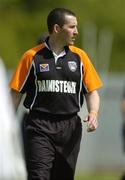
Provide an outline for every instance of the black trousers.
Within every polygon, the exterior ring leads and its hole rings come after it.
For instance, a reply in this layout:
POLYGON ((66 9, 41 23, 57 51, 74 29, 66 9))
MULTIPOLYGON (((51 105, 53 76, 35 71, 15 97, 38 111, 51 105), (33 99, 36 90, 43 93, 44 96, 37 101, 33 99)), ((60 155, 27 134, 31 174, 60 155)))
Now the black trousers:
POLYGON ((74 178, 76 164, 79 151, 82 131, 82 126, 81 121, 78 115, 65 115, 65 116, 45 114, 46 113, 40 113, 36 111, 31 111, 33 112, 30 112, 27 119, 25 123, 25 142, 26 162, 28 174, 28 180, 73 180, 74 178))

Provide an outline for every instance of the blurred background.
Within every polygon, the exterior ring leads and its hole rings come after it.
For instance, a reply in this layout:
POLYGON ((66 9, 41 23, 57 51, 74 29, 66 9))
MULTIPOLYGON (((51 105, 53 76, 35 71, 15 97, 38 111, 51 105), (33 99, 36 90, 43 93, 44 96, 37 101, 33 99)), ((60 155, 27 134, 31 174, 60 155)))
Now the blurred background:
MULTIPOLYGON (((47 31, 46 20, 48 13, 52 8, 61 7, 69 8, 76 13, 78 20, 79 37, 77 39, 76 45, 86 51, 101 77, 105 86, 100 91, 101 98, 100 123, 99 127, 95 133, 86 133, 86 124, 83 124, 83 136, 80 153, 77 165, 76 176, 76 180, 87 180, 91 179, 102 180, 118 180, 125 170, 125 155, 123 151, 122 126, 121 105, 121 100, 125 83, 125 11, 124 13, 125 5, 125 0, 79 0, 79 1, 63 0, 0 0, 0 57, 2 58, 7 70, 9 80, 10 76, 16 67, 23 53, 30 48, 36 45, 38 39, 41 34, 47 31)), ((86 105, 84 105, 80 113, 81 118, 84 118, 86 114, 86 105)))

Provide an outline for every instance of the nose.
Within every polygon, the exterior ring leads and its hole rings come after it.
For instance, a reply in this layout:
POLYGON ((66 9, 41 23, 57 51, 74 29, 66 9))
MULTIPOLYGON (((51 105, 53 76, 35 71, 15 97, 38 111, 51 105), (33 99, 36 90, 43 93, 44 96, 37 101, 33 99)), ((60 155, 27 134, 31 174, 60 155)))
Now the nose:
POLYGON ((74 34, 77 35, 78 35, 78 31, 77 27, 75 27, 74 34))

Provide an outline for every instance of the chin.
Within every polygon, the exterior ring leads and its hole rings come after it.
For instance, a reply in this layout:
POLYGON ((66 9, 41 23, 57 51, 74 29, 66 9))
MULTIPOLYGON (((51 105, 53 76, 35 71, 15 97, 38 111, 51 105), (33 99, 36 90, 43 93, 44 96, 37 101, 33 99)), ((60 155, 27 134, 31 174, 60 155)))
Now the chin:
POLYGON ((74 45, 74 42, 69 42, 69 45, 74 45))

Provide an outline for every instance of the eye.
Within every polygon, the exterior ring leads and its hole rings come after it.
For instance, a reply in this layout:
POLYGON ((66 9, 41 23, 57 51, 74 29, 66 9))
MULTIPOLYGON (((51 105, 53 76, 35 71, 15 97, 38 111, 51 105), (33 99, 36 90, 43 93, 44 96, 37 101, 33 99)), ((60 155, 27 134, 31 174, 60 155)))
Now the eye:
POLYGON ((75 29, 77 27, 73 25, 69 27, 72 29, 75 29))

